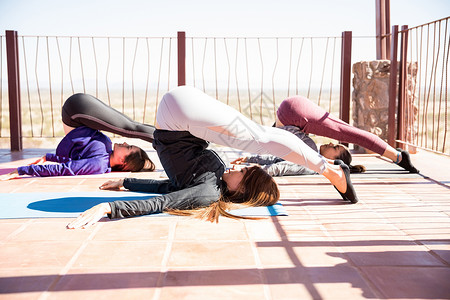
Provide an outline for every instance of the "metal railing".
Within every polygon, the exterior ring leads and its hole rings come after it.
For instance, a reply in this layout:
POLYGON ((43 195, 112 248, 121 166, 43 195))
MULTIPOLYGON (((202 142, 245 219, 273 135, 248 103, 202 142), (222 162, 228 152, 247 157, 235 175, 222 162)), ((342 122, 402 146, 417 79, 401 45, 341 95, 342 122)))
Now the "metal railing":
MULTIPOLYGON (((327 110, 349 122, 350 77, 352 32, 345 32, 342 37, 300 37, 280 38, 242 37, 186 37, 184 32, 179 32, 177 37, 91 37, 17 36, 17 32, 7 32, 7 36, 0 36, 0 137, 10 137, 12 149, 21 149, 22 138, 62 137, 63 133, 60 118, 60 109, 64 99, 77 92, 90 93, 136 120, 153 124, 159 99, 164 93, 177 85, 184 84, 195 86, 223 102, 234 107, 253 120, 269 126, 273 121, 277 106, 284 98, 297 94, 307 96, 327 110), (21 101, 11 102, 11 96, 21 101), (9 64, 11 55, 16 57, 9 64)), ((392 33, 384 37, 390 40, 391 71, 399 74, 397 90, 397 79, 391 76, 390 99, 390 120, 389 141, 391 145, 408 145, 446 154, 450 153, 448 126, 448 62, 450 42, 448 23, 449 17, 412 28, 393 26, 392 33)), ((356 36, 354 51, 361 47, 359 43, 362 39, 356 36)))
MULTIPOLYGON (((159 98, 167 91, 180 84, 192 85, 235 108, 253 120, 269 126, 273 123, 278 104, 287 97, 297 94, 305 95, 329 111, 335 113, 345 111, 349 117, 351 52, 351 32, 344 33, 342 37, 301 37, 283 38, 233 37, 185 37, 184 32, 179 32, 177 37, 107 37, 47 36, 17 36, 17 32, 9 31, 10 36, 7 44, 15 44, 15 58, 11 59, 11 52, 3 51, 4 37, 1 38, 1 62, 6 61, 4 53, 8 52, 8 67, 14 63, 17 67, 17 103, 9 101, 10 116, 20 110, 21 121, 8 119, 5 91, 0 85, 2 116, 0 123, 0 137, 11 137, 11 149, 21 149, 21 142, 13 143, 16 139, 58 137, 63 136, 62 124, 60 119, 62 102, 71 95, 78 92, 89 93, 134 119, 150 124, 154 124, 159 98), (12 129, 14 122, 20 125, 18 129, 12 129), (342 98, 347 98, 344 105, 339 105, 342 98), (345 52, 346 66, 341 63, 345 52)), ((6 81, 5 70, 2 64, 0 71, 1 82, 6 81)))
POLYGON ((259 38, 255 37, 237 38, 218 38, 214 37, 198 38, 193 37, 186 40, 186 83, 196 87, 235 108, 257 122, 266 125, 270 125, 274 122, 276 109, 281 101, 290 96, 300 94, 304 95, 330 111, 339 112, 340 71, 340 50, 341 38, 337 37, 316 38, 312 37, 286 38, 259 38))
POLYGON ((448 98, 448 67, 450 44, 449 16, 446 18, 411 28, 404 26, 399 30, 394 25, 392 39, 397 44, 397 31, 401 38, 399 44, 400 48, 398 110, 398 129, 397 142, 402 145, 407 145, 445 154, 450 155, 449 126, 449 117, 448 113, 450 106, 448 98), (417 99, 412 101, 409 99, 417 99))
MULTIPOLYGON (((60 118, 62 103, 71 95, 79 92, 92 94, 98 98, 134 119, 148 123, 153 124, 157 100, 163 93, 176 85, 176 81, 173 75, 176 74, 173 51, 173 37, 148 38, 116 37, 81 37, 19 36, 18 40, 20 65, 20 76, 22 115, 22 137, 36 138, 57 137, 63 135, 60 118)), ((2 136, 6 133, 3 129, 2 136)))

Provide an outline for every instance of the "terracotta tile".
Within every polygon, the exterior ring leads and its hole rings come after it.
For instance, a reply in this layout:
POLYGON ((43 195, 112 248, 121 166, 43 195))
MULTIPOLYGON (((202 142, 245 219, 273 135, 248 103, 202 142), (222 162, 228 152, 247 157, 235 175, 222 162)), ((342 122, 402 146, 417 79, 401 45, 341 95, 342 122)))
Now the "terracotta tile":
POLYGON ((264 292, 260 272, 256 269, 243 269, 237 268, 235 269, 181 270, 173 270, 169 269, 165 278, 162 291, 159 299, 234 299, 265 299, 264 292))
POLYGON ((263 270, 272 299, 320 299, 320 296, 311 281, 307 273, 306 268, 297 266, 296 268, 290 267, 267 267, 263 270))
POLYGON ((401 223, 396 225, 399 229, 411 232, 418 231, 427 230, 431 233, 439 231, 444 231, 446 230, 450 235, 450 220, 449 220, 442 222, 421 222, 421 218, 417 220, 411 220, 410 222, 406 223, 401 223))
POLYGON ((86 229, 80 230, 72 230, 66 229, 66 225, 73 219, 61 218, 57 218, 53 219, 36 219, 29 223, 26 229, 11 238, 11 240, 16 241, 83 241, 89 237, 95 227, 91 227, 86 229))
POLYGON ((375 293, 366 282, 357 269, 349 266, 336 266, 329 268, 308 268, 308 274, 311 281, 317 289, 320 296, 324 299, 358 299, 377 298, 375 293))
POLYGON ((3 224, 24 224, 29 222, 29 219, 0 219, 0 227, 3 224))
POLYGON ((332 238, 333 242, 336 246, 349 246, 356 245, 367 242, 370 237, 370 241, 377 241, 381 245, 385 244, 389 245, 396 244, 407 241, 415 241, 411 237, 401 232, 397 235, 389 234, 384 235, 380 233, 374 234, 368 232, 361 231, 355 232, 351 235, 345 234, 347 235, 342 235, 332 234, 332 238))
POLYGON ((421 240, 440 239, 445 239, 449 238, 449 234, 445 231, 441 233, 438 232, 434 233, 429 233, 429 230, 422 230, 424 231, 420 232, 409 233, 409 235, 412 239, 417 240, 421 240))
POLYGON ((306 238, 323 237, 327 236, 326 235, 321 225, 303 225, 301 226, 282 227, 282 228, 277 230, 279 230, 279 232, 283 232, 286 237, 287 240, 294 241, 299 240, 303 240, 306 238))
MULTIPOLYGON (((385 169, 384 174, 356 174, 352 178, 361 200, 357 205, 345 205, 331 185, 322 176, 285 177, 276 179, 280 184, 282 202, 290 215, 286 217, 274 217, 258 221, 235 221, 221 218, 219 225, 180 217, 159 218, 145 217, 106 222, 83 231, 65 231, 64 226, 71 219, 0 220, 0 237, 9 238, 0 240, 0 280, 18 275, 23 286, 9 284, 15 293, 0 294, 0 298, 49 298, 80 299, 105 297, 152 298, 158 277, 167 276, 160 291, 162 299, 183 298, 203 298, 205 294, 217 298, 231 298, 285 299, 444 298, 443 293, 449 294, 444 281, 448 276, 450 195, 447 187, 417 175, 392 172, 394 166, 373 156, 355 156, 355 161, 362 161, 369 167, 385 169), (41 295, 58 273, 67 267, 68 262, 73 262, 68 273, 54 285, 55 291, 41 295), (168 259, 169 272, 161 275, 160 268, 164 253, 168 259), (22 223, 27 225, 11 235, 22 223), (257 258, 253 256, 256 248, 257 258)), ((97 191, 99 185, 109 178, 80 176, 82 177, 32 178, 0 182, 1 192, 97 191)), ((128 174, 140 178, 160 178, 160 172, 128 174)))
MULTIPOLYGON (((73 187, 74 183, 69 181, 65 183, 58 183, 60 184, 53 183, 49 182, 51 181, 46 181, 38 179, 32 179, 33 181, 29 184, 25 186, 24 186, 19 190, 15 192, 20 193, 43 193, 51 191, 52 192, 67 192, 73 187)), ((49 179, 44 179, 47 180, 49 179)))
POLYGON ((273 299, 350 299, 375 298, 375 295, 356 269, 348 266, 334 266, 332 267, 323 267, 265 268, 264 271, 273 299))
POLYGON ((388 218, 390 222, 401 229, 407 229, 410 227, 416 228, 415 224, 419 223, 417 220, 420 220, 420 226, 424 226, 428 225, 431 227, 450 228, 450 220, 448 220, 448 216, 443 216, 427 217, 417 214, 417 218, 413 216, 407 217, 388 218))
POLYGON ((278 232, 277 227, 271 219, 268 220, 263 220, 246 222, 246 226, 247 232, 250 238, 255 241, 281 241, 284 236, 285 236, 283 232, 278 232))
POLYGON ((383 217, 396 217, 400 215, 410 216, 414 216, 417 214, 428 216, 430 215, 434 215, 440 210, 435 206, 426 205, 422 202, 417 204, 411 205, 406 205, 391 203, 393 204, 386 204, 372 203, 368 206, 373 209, 383 217))
POLYGON ((450 240, 432 240, 430 241, 420 241, 420 243, 424 245, 443 260, 450 264, 450 240))
POLYGON ((339 251, 331 242, 325 241, 308 241, 307 240, 294 242, 290 241, 276 242, 261 242, 257 243, 257 250, 261 261, 264 266, 304 266, 308 267, 323 266, 333 266, 347 263, 347 259, 337 256, 331 255, 328 253, 338 253, 339 251))
POLYGON ((384 297, 394 299, 394 298, 411 299, 448 299, 450 292, 450 287, 448 279, 450 278, 450 268, 446 267, 398 267, 381 266, 377 267, 362 267, 363 271, 383 294, 384 297))
POLYGON ((255 265, 255 261, 251 247, 250 242, 230 242, 226 241, 220 242, 213 241, 183 242, 175 241, 172 246, 172 250, 169 259, 168 266, 173 267, 181 267, 228 266, 244 266, 255 265))
MULTIPOLYGON (((322 299, 319 297, 315 297, 312 295, 316 295, 316 292, 310 292, 308 289, 309 285, 302 283, 282 283, 278 284, 273 284, 269 285, 270 294, 273 299, 281 299, 279 300, 286 299, 286 300, 293 299, 322 299)), ((282 274, 279 275, 282 276, 282 274)))
POLYGON ((0 241, 1 241, 5 239, 18 229, 22 227, 25 222, 17 223, 12 223, 0 222, 0 241))
POLYGON ((168 239, 170 229, 177 219, 176 217, 137 217, 135 218, 121 219, 105 222, 101 228, 92 239, 95 241, 147 241, 151 240, 160 241, 164 241, 168 239))
POLYGON ((96 299, 151 299, 155 293, 155 289, 160 273, 158 269, 121 269, 97 268, 91 269, 79 268, 71 269, 69 273, 61 277, 48 293, 48 299, 85 299, 94 297, 96 299))
POLYGON ((396 227, 391 224, 386 224, 382 222, 378 223, 361 223, 343 222, 341 223, 325 223, 324 226, 329 234, 334 237, 351 236, 396 236, 401 235, 399 236, 406 235, 396 227))
POLYGON ((383 217, 388 218, 392 221, 397 221, 397 219, 404 221, 411 221, 410 217, 411 218, 420 218, 421 220, 425 219, 426 220, 439 222, 439 220, 448 220, 448 216, 445 214, 437 210, 436 208, 432 207, 425 211, 424 207, 420 206, 421 207, 406 207, 402 209, 382 211, 378 211, 378 214, 383 217))
POLYGON ((381 223, 386 223, 386 221, 377 214, 372 212, 366 212, 364 207, 360 206, 361 210, 350 212, 336 210, 329 213, 315 214, 316 217, 319 218, 322 223, 341 223, 352 224, 354 227, 361 223, 363 224, 372 223, 378 224, 381 223))
POLYGON ((399 228, 414 239, 419 240, 433 240, 448 239, 450 236, 450 225, 447 225, 447 223, 424 223, 416 222, 418 223, 398 224, 399 228))
POLYGON ((0 190, 2 193, 21 192, 21 189, 26 188, 27 185, 31 183, 34 179, 32 178, 28 178, 30 179, 17 179, 5 181, 0 181, 0 190))
POLYGON ((40 268, 63 267, 68 263, 71 258, 81 246, 81 242, 57 241, 53 242, 37 241, 10 241, 0 246, 0 268, 40 268))
POLYGON ((16 268, 10 269, 4 268, 0 268, 0 299, 36 299, 51 286, 51 284, 58 279, 59 268, 42 267, 37 269, 33 268, 16 268))
POLYGON ((315 225, 317 224, 317 220, 309 215, 305 216, 299 216, 287 218, 280 218, 276 219, 276 224, 284 228, 300 228, 305 225, 315 225))
MULTIPOLYGON (((426 247, 407 241, 389 244, 376 241, 369 241, 365 242, 360 242, 356 245, 343 246, 342 248, 347 256, 358 266, 367 266, 371 265, 378 266, 386 266, 390 265, 395 266, 443 266, 442 262, 431 255, 426 247)), ((330 254, 330 255, 343 256, 340 253, 330 254)))
POLYGON ((148 267, 156 267, 161 266, 162 259, 166 248, 166 243, 162 242, 134 241, 91 241, 86 247, 74 263, 73 267, 75 268, 122 267, 133 266, 148 267))
POLYGON ((178 240, 246 240, 247 238, 244 222, 234 220, 230 222, 223 218, 217 223, 212 223, 201 220, 189 219, 180 220, 177 225, 175 233, 175 239, 178 240))

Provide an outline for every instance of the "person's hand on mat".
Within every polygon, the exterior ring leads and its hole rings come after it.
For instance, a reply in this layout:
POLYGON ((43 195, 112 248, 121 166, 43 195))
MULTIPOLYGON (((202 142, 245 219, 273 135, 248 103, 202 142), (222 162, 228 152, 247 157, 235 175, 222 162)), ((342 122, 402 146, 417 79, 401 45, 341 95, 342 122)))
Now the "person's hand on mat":
POLYGON ((0 180, 3 181, 9 180, 11 179, 18 178, 21 176, 18 173, 17 169, 11 172, 0 176, 0 180))
POLYGON ((43 156, 41 157, 35 161, 29 164, 29 165, 42 164, 46 162, 46 156, 43 156))
POLYGON ((106 190, 117 190, 124 186, 123 185, 124 180, 122 179, 118 179, 120 180, 111 180, 106 182, 99 187, 99 189, 106 190))
POLYGON ((241 157, 231 162, 231 164, 239 164, 246 163, 247 161, 247 157, 241 157))
POLYGON ((97 222, 106 214, 111 213, 111 207, 109 203, 101 203, 89 209, 84 212, 76 219, 67 225, 67 229, 70 229, 85 228, 93 225, 97 222))

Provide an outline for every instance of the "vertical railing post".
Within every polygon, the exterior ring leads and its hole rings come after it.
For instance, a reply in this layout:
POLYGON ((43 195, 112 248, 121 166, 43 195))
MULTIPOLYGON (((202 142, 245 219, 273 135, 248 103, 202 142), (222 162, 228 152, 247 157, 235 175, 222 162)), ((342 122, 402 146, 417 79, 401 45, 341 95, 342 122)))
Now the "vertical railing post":
POLYGON ((186 41, 185 32, 178 31, 177 33, 178 55, 178 86, 182 86, 186 84, 186 41))
POLYGON ((397 60, 398 44, 398 25, 392 26, 392 30, 390 56, 390 67, 389 90, 389 96, 388 119, 388 144, 395 148, 396 144, 395 139, 396 141, 396 122, 395 115, 396 117, 397 97, 397 84, 398 64, 397 60))
POLYGON ((351 61, 352 39, 352 31, 346 31, 342 33, 341 67, 340 96, 340 119, 348 123, 349 123, 350 119, 350 100, 351 92, 350 94, 351 82, 351 61))
POLYGON ((383 59, 388 59, 390 56, 390 41, 388 37, 389 33, 390 25, 390 0, 376 0, 376 35, 377 39, 376 44, 376 56, 378 60, 383 59))
POLYGON ((7 65, 8 75, 9 110, 10 116, 10 139, 11 151, 21 151, 23 147, 22 144, 22 129, 21 114, 20 85, 19 66, 18 43, 18 38, 17 31, 12 31, 8 30, 6 32, 5 30, 6 36, 7 65))
MULTIPOLYGON (((401 29, 401 43, 400 52, 399 75, 398 100, 397 126, 397 134, 398 140, 405 141, 405 105, 406 97, 407 63, 407 56, 408 34, 408 25, 403 25, 401 29)), ((404 149, 404 144, 402 142, 399 146, 404 149)))

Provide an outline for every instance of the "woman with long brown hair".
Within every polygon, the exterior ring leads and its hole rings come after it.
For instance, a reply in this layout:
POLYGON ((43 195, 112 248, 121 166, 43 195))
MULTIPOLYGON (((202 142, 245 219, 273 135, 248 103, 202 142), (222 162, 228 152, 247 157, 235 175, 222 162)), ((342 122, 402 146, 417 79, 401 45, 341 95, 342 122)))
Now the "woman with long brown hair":
POLYGON ((238 203, 251 206, 275 204, 279 197, 279 191, 273 179, 259 167, 245 168, 238 170, 231 169, 225 172, 225 165, 215 152, 206 148, 210 142, 259 154, 269 153, 295 163, 304 165, 329 179, 344 200, 355 204, 358 200, 350 179, 349 167, 337 159, 333 165, 291 133, 277 128, 262 126, 250 120, 231 107, 224 104, 192 87, 182 86, 174 89, 164 95, 159 105, 156 118, 156 129, 153 134, 153 145, 168 176, 168 180, 159 180, 126 178, 122 180, 105 182, 100 189, 118 189, 123 187, 130 190, 164 194, 147 200, 127 201, 117 201, 101 204, 90 209, 68 225, 68 228, 77 228, 95 224, 105 213, 112 217, 126 217, 167 211, 184 215, 186 210, 209 207, 199 212, 191 212, 199 217, 213 221, 217 221, 219 214, 231 217, 226 210, 227 203, 238 203))

